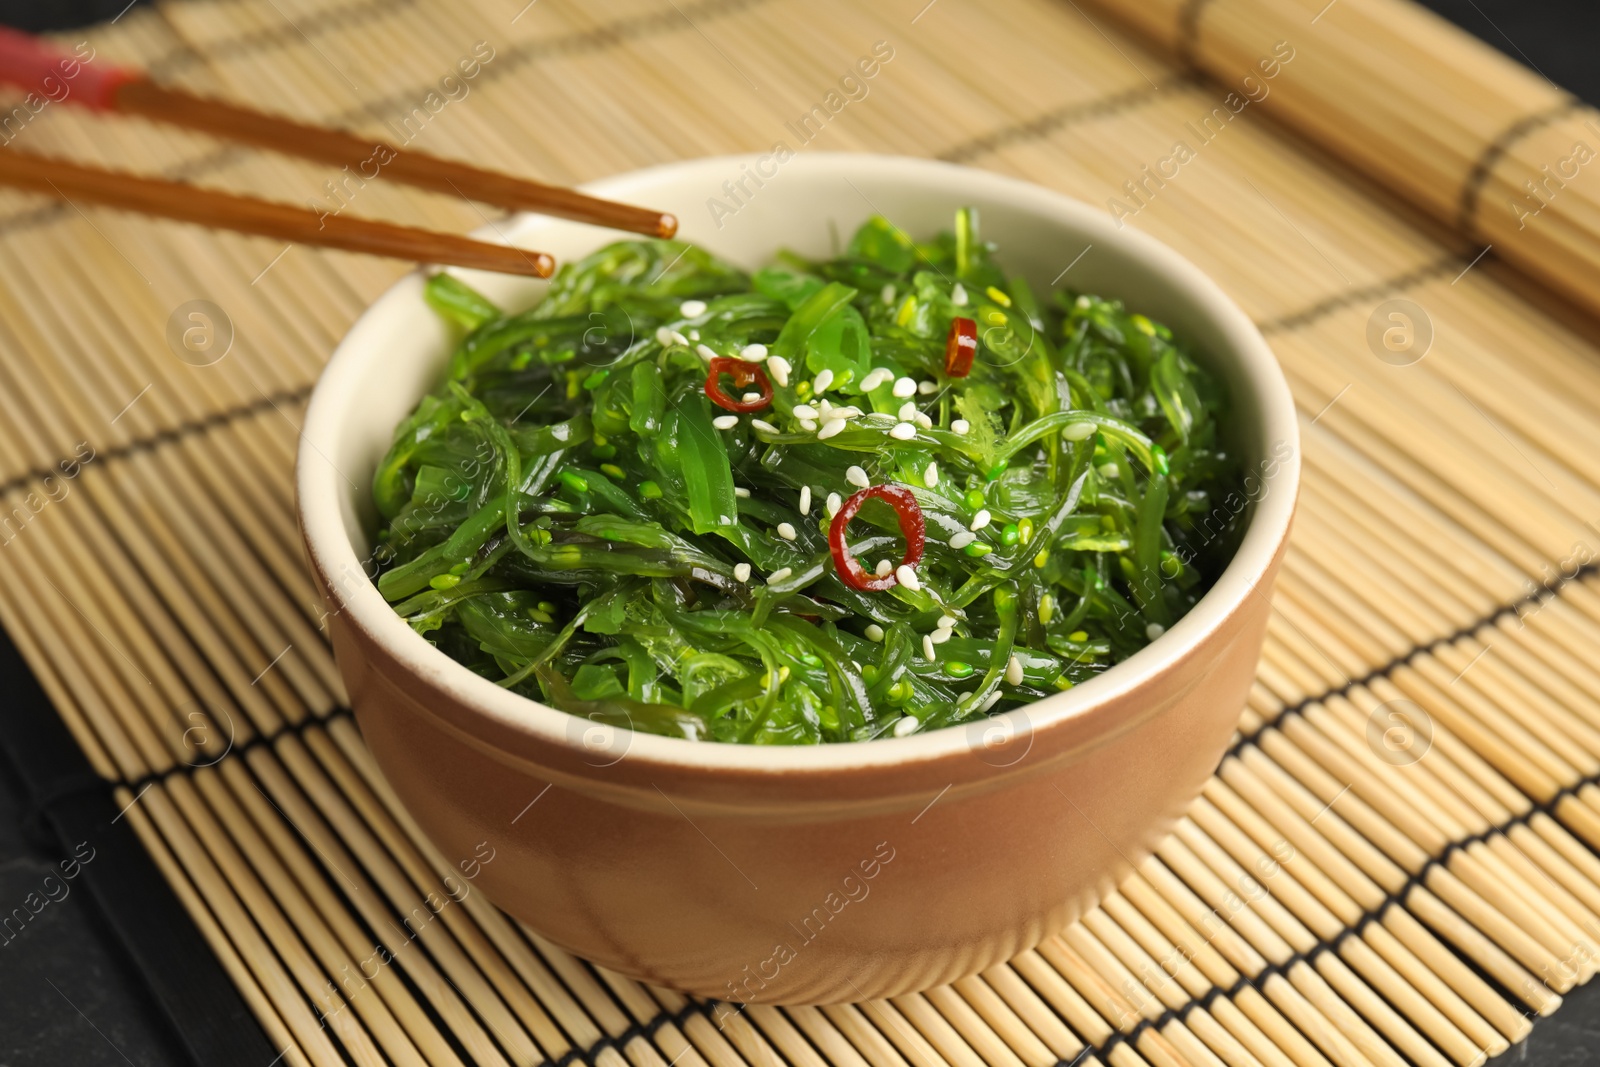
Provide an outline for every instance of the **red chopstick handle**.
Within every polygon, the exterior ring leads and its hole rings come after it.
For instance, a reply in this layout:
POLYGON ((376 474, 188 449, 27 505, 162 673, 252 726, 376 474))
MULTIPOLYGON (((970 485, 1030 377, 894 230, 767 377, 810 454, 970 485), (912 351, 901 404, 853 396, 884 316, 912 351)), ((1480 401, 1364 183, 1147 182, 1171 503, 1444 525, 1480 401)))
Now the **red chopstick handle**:
POLYGON ((102 62, 96 65, 94 50, 85 44, 70 54, 34 36, 0 26, 0 83, 13 85, 58 102, 69 100, 97 110, 113 109, 117 90, 126 83, 141 78, 141 74, 102 62))

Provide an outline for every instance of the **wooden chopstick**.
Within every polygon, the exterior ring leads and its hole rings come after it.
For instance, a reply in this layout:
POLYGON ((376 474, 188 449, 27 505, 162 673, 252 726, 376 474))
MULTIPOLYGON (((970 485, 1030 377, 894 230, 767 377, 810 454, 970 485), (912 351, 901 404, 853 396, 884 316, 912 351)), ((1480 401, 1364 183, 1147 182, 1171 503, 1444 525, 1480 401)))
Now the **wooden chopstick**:
POLYGON ((73 202, 75 198, 177 220, 307 244, 386 256, 422 263, 436 263, 546 278, 553 272, 554 260, 546 253, 487 243, 453 234, 409 228, 345 215, 321 214, 279 203, 214 191, 182 183, 140 177, 124 172, 87 167, 63 160, 10 151, 0 151, 0 183, 48 194, 73 202))
POLYGON ((142 76, 123 82, 111 95, 111 109, 207 132, 214 135, 350 169, 364 180, 378 176, 511 209, 530 211, 661 238, 674 236, 678 220, 671 214, 599 199, 568 188, 551 186, 418 152, 404 151, 388 143, 337 130, 311 126, 216 99, 204 98, 157 84, 142 76))
POLYGON ((47 43, 24 33, 0 27, 0 81, 38 93, 69 82, 73 90, 62 99, 95 110, 134 114, 349 169, 365 182, 378 176, 511 209, 530 211, 661 238, 673 237, 678 227, 675 215, 604 200, 569 189, 539 183, 418 152, 403 151, 386 141, 304 124, 250 108, 158 85, 138 72, 62 54, 47 43))

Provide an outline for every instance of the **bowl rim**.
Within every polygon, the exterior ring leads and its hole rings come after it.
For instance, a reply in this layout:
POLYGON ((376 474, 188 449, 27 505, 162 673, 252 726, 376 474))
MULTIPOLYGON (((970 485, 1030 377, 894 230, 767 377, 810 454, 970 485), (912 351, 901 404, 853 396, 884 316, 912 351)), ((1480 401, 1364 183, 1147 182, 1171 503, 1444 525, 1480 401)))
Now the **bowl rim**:
MULTIPOLYGON (((1301 472, 1300 430, 1292 395, 1279 363, 1256 325, 1209 276, 1166 244, 1138 230, 1122 227, 1085 202, 1017 178, 941 161, 866 153, 804 152, 784 164, 785 179, 840 173, 886 178, 937 179, 1045 216, 1081 232, 1093 242, 1114 245, 1191 299, 1227 342, 1210 355, 1237 363, 1258 396, 1261 441, 1287 443, 1291 449, 1272 478, 1276 488, 1254 501, 1249 524, 1233 556, 1214 585, 1181 620, 1127 660, 1075 687, 987 720, 1011 734, 1034 733, 1088 717, 1094 710, 1116 702, 1186 659, 1267 584, 1292 522, 1301 472)), ((570 714, 510 691, 470 671, 415 633, 383 599, 358 558, 339 503, 343 478, 312 442, 336 433, 336 423, 361 394, 354 367, 367 332, 394 308, 415 299, 425 265, 399 278, 360 315, 340 341, 315 383, 302 426, 296 464, 296 507, 307 555, 324 588, 332 588, 331 574, 361 574, 355 588, 345 591, 334 609, 397 662, 449 695, 473 714, 529 739, 579 752, 570 714)), ((696 741, 631 730, 626 751, 627 762, 680 771, 769 771, 787 775, 828 774, 935 761, 973 750, 968 726, 953 726, 903 737, 803 746, 768 746, 696 741)), ((593 196, 648 200, 651 185, 700 170, 719 178, 763 157, 754 153, 681 160, 606 177, 579 187, 593 196)), ((522 215, 507 226, 489 224, 473 232, 478 239, 502 243, 542 217, 522 215)))

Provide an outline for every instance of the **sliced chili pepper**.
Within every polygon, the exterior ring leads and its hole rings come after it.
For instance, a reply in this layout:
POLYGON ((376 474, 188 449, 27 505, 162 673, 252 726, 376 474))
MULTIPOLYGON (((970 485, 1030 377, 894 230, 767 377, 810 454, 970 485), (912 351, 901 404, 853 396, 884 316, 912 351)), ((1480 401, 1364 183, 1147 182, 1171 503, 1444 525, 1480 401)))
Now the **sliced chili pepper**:
POLYGON ((946 375, 952 377, 964 377, 969 374, 977 349, 977 332, 975 320, 958 317, 952 320, 947 338, 944 367, 946 375))
POLYGON ((710 360, 709 371, 704 391, 714 404, 728 411, 746 413, 764 409, 772 403, 773 388, 768 377, 761 368, 741 359, 726 357, 717 357, 710 360), (728 396, 723 390, 720 378, 724 374, 731 376, 736 386, 742 389, 753 383, 759 384, 762 394, 761 399, 754 401, 746 401, 728 396))
POLYGON ((925 542, 925 521, 913 494, 908 489, 893 485, 874 485, 856 492, 842 504, 832 520, 829 530, 829 546, 841 579, 853 588, 863 591, 884 591, 898 583, 894 574, 880 577, 866 573, 849 549, 846 540, 847 527, 865 501, 870 497, 882 499, 894 508, 906 546, 901 565, 914 565, 922 560, 925 542))

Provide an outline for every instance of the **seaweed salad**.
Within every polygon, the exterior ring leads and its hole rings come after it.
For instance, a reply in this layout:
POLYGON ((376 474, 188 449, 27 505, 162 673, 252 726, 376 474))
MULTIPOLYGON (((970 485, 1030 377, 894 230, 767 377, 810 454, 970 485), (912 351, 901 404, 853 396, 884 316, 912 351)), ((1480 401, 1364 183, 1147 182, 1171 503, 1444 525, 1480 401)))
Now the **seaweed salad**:
POLYGON ((623 240, 563 266, 534 308, 510 315, 447 272, 429 279, 425 299, 461 333, 443 380, 401 425, 374 478, 381 592, 410 626, 463 665, 513 691, 587 718, 665 735, 729 742, 796 744, 865 740, 964 723, 1068 689, 1135 653, 1191 608, 1227 561, 1238 531, 1205 522, 1238 470, 1218 438, 1225 396, 1166 327, 1093 295, 1056 291, 1043 300, 1021 277, 1007 277, 979 236, 975 212, 959 211, 953 231, 918 244, 880 216, 866 221, 836 258, 814 262, 786 252, 752 275, 684 242, 623 240))

